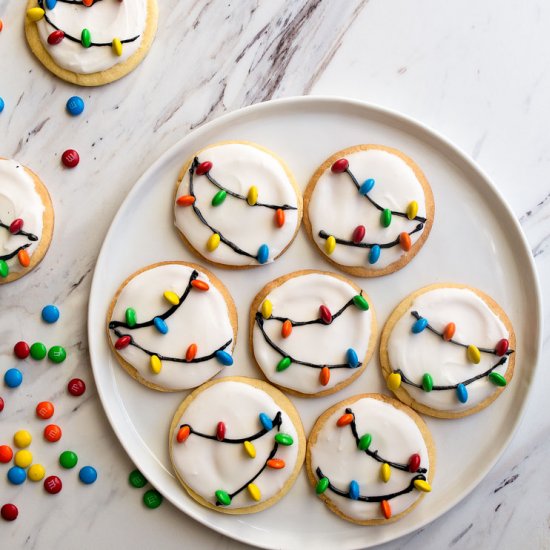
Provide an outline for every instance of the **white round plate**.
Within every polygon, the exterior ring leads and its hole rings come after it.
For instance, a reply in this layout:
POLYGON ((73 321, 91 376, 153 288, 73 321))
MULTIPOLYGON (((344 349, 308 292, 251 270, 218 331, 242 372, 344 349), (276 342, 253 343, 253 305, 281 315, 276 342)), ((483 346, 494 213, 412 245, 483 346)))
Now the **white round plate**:
MULTIPOLYGON (((267 548, 289 548, 299 542, 303 548, 363 548, 395 539, 428 524, 463 499, 490 470, 509 442, 524 409, 540 351, 541 331, 541 306, 538 283, 530 251, 514 215, 489 180, 472 161, 442 137, 418 123, 399 114, 357 101, 334 98, 304 97, 268 102, 233 112, 196 129, 167 151, 139 180, 119 210, 108 233, 97 262, 89 304, 89 342, 92 365, 101 400, 115 432, 137 467, 174 505, 209 528, 249 544, 267 548), (146 265, 165 260, 200 261, 181 244, 173 225, 172 202, 178 171, 195 150, 221 140, 248 140, 264 145, 285 159, 303 189, 318 165, 335 151, 360 143, 377 143, 397 147, 415 160, 427 176, 435 195, 436 211, 434 227, 424 247, 409 265, 397 273, 375 279, 355 279, 370 295, 381 327, 394 307, 410 292, 430 283, 452 281, 473 285, 493 296, 510 316, 517 336, 517 361, 513 382, 494 404, 477 414, 463 419, 448 421, 426 418, 437 446, 437 467, 432 491, 414 511, 389 526, 363 527, 350 524, 328 511, 309 486, 304 470, 291 490, 277 505, 260 513, 244 516, 226 515, 207 510, 191 499, 173 476, 168 457, 168 430, 172 415, 186 393, 164 394, 145 388, 125 373, 111 354, 106 335, 106 312, 117 287, 129 274, 146 265)), ((234 364, 222 374, 259 377, 248 347, 248 310, 252 299, 264 284, 283 274, 300 269, 331 269, 301 231, 287 252, 274 263, 251 270, 240 271, 212 269, 228 287, 239 310, 239 331, 234 364)), ((363 375, 350 388, 321 399, 293 399, 302 416, 307 434, 318 415, 333 404, 349 396, 366 392, 385 392, 376 352, 363 375)))

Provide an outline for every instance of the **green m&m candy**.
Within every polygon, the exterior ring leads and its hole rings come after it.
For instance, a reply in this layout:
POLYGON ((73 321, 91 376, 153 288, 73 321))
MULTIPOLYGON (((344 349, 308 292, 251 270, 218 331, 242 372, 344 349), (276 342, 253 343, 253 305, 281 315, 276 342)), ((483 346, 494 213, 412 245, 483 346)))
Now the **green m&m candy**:
POLYGON ((136 469, 131 472, 128 479, 129 479, 130 486, 131 485, 136 488, 140 488, 144 487, 147 483, 147 480, 140 471, 136 469))
POLYGON ((158 508, 161 504, 163 500, 162 495, 156 490, 152 489, 147 491, 146 491, 143 497, 143 502, 148 508, 153 509, 158 508))
POLYGON ((77 454, 72 451, 64 451, 59 458, 59 462, 62 467, 66 469, 70 469, 76 466, 78 459, 77 454))
POLYGON ((66 358, 66 350, 61 346, 53 346, 48 352, 48 358, 53 362, 58 364, 63 362, 66 358))
POLYGON ((45 358, 47 354, 47 350, 45 345, 40 342, 36 342, 31 345, 30 350, 30 354, 33 359, 37 360, 41 360, 45 358))

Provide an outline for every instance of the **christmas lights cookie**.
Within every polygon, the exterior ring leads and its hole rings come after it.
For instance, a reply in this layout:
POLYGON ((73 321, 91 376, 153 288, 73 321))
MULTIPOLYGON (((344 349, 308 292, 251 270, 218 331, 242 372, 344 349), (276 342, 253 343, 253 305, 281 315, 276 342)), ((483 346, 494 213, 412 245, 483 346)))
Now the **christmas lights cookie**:
POLYGON ((0 284, 13 281, 25 275, 38 265, 47 251, 52 237, 54 221, 54 212, 48 191, 36 174, 16 161, 9 159, 0 158, 0 284))
POLYGON ((499 396, 512 378, 515 360, 515 336, 510 320, 495 301, 478 289, 456 284, 436 284, 418 290, 401 302, 390 316, 382 332, 380 348, 380 357, 383 374, 389 388, 400 400, 425 414, 443 418, 459 418, 476 412, 487 406, 499 396))
POLYGON ((233 364, 232 351, 235 345, 237 329, 237 316, 233 300, 224 286, 214 275, 201 266, 180 262, 164 262, 149 266, 135 273, 123 282, 112 302, 107 316, 109 341, 118 361, 135 379, 153 389, 164 391, 176 391, 196 387, 233 364))
POLYGON ((302 199, 293 177, 283 161, 261 146, 246 142, 235 142, 213 144, 198 152, 189 160, 180 173, 174 202, 175 225, 185 243, 206 260, 217 265, 238 268, 249 268, 275 260, 284 252, 294 239, 301 221, 302 211, 302 199))
POLYGON ((170 458, 177 477, 193 499, 210 509, 230 514, 240 514, 258 512, 276 503, 292 486, 303 465, 306 445, 305 435, 298 412, 288 398, 265 382, 241 377, 231 377, 208 382, 189 395, 178 408, 172 421, 169 437, 170 458))
POLYGON ((329 509, 344 519, 362 525, 374 525, 390 523, 399 519, 411 511, 430 490, 435 468, 435 447, 430 433, 425 423, 413 410, 396 400, 380 394, 365 394, 352 397, 335 405, 323 413, 316 422, 309 436, 306 460, 306 470, 315 492, 325 503, 329 509))
POLYGON ((435 209, 432 191, 424 175, 414 161, 395 149, 379 145, 358 145, 335 153, 318 168, 309 183, 304 195, 305 208, 304 221, 308 234, 323 255, 332 263, 347 273, 363 277, 375 277, 391 273, 405 266, 418 252, 426 240, 432 227, 435 209))
POLYGON ((280 277, 263 288, 253 301, 250 313, 250 342, 255 359, 268 380, 283 389, 301 396, 322 396, 336 392, 351 383, 363 372, 374 350, 377 332, 375 315, 367 295, 356 284, 337 274, 304 270, 280 277))
POLYGON ((134 69, 143 60, 151 45, 157 28, 157 4, 155 0, 28 0, 25 27, 26 37, 32 51, 45 67, 57 76, 71 83, 86 86, 95 86, 105 84, 121 78, 134 69))

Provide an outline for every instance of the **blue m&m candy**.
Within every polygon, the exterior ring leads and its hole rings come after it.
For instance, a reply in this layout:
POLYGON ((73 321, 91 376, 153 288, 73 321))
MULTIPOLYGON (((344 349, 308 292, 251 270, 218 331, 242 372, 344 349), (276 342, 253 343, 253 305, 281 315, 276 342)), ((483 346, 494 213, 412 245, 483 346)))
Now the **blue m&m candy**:
POLYGON ((4 379, 6 385, 11 388, 15 388, 21 385, 23 378, 21 371, 15 368, 12 368, 5 372, 4 379))
POLYGON ((82 483, 86 484, 90 484, 94 483, 97 479, 98 475, 96 469, 91 466, 83 466, 79 472, 79 478, 82 483))
POLYGON ((54 305, 46 305, 42 310, 41 314, 42 318, 45 322, 50 324, 54 323, 59 319, 60 313, 58 308, 54 305))
POLYGON ((0 114, 4 109, 5 104, 3 99, 1 96, 0 99, 0 114))
POLYGON ((7 475, 9 482, 15 485, 20 485, 25 481, 26 477, 26 472, 22 467, 14 466, 8 470, 7 475))
POLYGON ((82 98, 78 96, 73 96, 69 98, 66 104, 66 108, 68 113, 73 116, 78 116, 83 112, 84 108, 84 102, 82 98))

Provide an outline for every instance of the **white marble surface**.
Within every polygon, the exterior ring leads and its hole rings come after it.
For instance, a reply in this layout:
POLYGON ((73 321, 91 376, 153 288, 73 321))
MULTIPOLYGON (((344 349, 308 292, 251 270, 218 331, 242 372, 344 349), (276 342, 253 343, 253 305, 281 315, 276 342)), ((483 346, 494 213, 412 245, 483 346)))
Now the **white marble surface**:
MULTIPOLYGON (((132 490, 125 479, 133 467, 107 422, 96 393, 87 356, 86 311, 91 275, 102 240, 120 203, 139 176, 160 154, 194 127, 225 112, 267 99, 304 94, 328 94, 355 97, 402 111, 437 129, 472 156, 491 176, 521 222, 531 246, 545 294, 550 276, 549 223, 550 110, 549 105, 550 5, 546 2, 477 1, 401 0, 282 2, 161 0, 158 36, 147 59, 132 75, 100 89, 79 89, 53 78, 30 54, 23 36, 24 2, 0 0, 0 17, 5 24, 0 36, 0 93, 7 105, 0 117, 0 156, 14 157, 35 169, 49 186, 57 213, 53 246, 38 270, 21 281, 0 287, 0 370, 13 367, 12 345, 20 339, 66 345, 70 358, 60 367, 31 363, 23 365, 25 382, 17 391, 0 388, 7 405, 1 414, 0 441, 8 440, 16 429, 26 427, 37 436, 32 449, 51 474, 55 472, 58 451, 72 447, 82 462, 97 466, 101 480, 87 488, 77 482, 77 472, 64 473, 65 490, 53 501, 39 485, 10 486, 0 474, 0 501, 17 503, 21 516, 13 524, 1 523, 2 546, 13 548, 116 548, 244 548, 238 543, 200 526, 167 503, 155 511, 146 510, 140 501, 143 490, 132 490), (56 421, 64 427, 63 449, 40 442, 41 422, 33 417, 35 403, 48 398, 57 405, 56 421), (60 305, 63 318, 56 326, 43 326, 38 315, 46 302, 60 305), (76 93, 86 99, 86 112, 74 120, 63 112, 67 97, 76 93), (63 170, 59 162, 60 153, 69 146, 80 150, 82 161, 75 171, 63 170), (72 375, 86 379, 88 390, 83 398, 74 398, 66 394, 65 384, 72 375)), ((467 499, 423 530, 389 544, 385 548, 550 548, 550 476, 545 472, 550 446, 546 388, 550 375, 540 368, 523 423, 512 442, 492 471, 467 499)), ((550 342, 545 331, 543 358, 550 342)))

